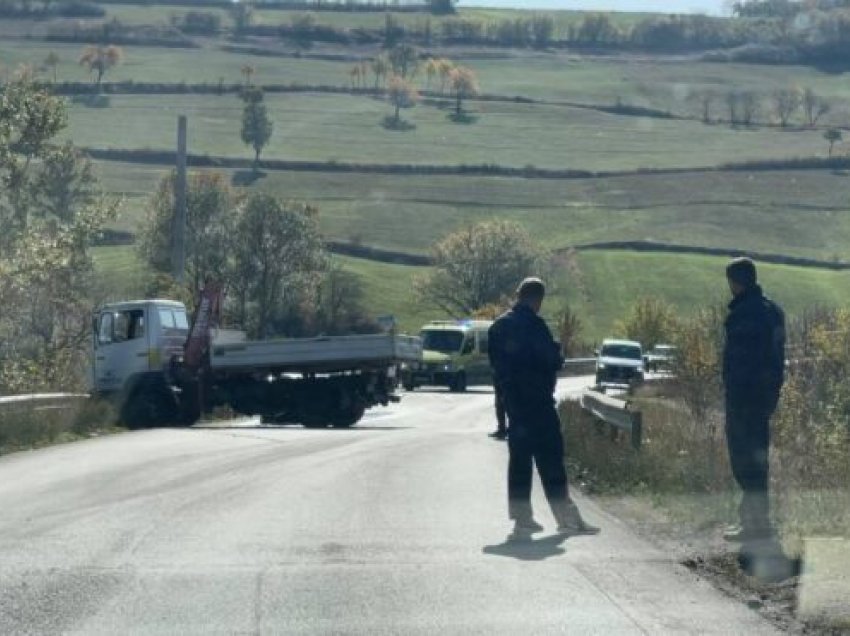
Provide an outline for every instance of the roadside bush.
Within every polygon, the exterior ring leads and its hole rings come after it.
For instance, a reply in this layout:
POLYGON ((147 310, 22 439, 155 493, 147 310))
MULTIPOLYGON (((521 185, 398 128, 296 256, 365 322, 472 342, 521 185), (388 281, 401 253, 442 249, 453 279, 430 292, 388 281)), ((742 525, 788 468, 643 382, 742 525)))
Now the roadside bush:
MULTIPOLYGON (((563 403, 561 409, 569 466, 573 475, 596 492, 649 494, 665 508, 680 514, 685 500, 689 523, 708 524, 732 520, 739 491, 730 474, 724 432, 720 363, 723 311, 710 307, 681 325, 675 341, 679 348, 675 379, 666 398, 632 398, 632 408, 643 412, 643 447, 635 452, 625 439, 613 444, 606 427, 594 421, 577 403, 563 403), (692 497, 694 493, 710 497, 692 497)), ((850 443, 850 386, 845 379, 850 375, 850 310, 815 312, 790 322, 788 355, 790 362, 780 404, 772 422, 771 490, 775 520, 787 549, 792 553, 800 552, 803 536, 843 535, 850 526, 850 462, 846 461, 850 443)))
POLYGON ((668 303, 658 298, 645 297, 637 300, 630 310, 625 319, 617 323, 616 331, 635 341, 640 342, 647 351, 657 344, 671 341, 678 329, 678 321, 675 309, 668 303))
POLYGON ((173 21, 173 25, 184 33, 202 35, 213 35, 219 32, 221 27, 221 19, 219 15, 211 12, 189 11, 180 18, 173 21))

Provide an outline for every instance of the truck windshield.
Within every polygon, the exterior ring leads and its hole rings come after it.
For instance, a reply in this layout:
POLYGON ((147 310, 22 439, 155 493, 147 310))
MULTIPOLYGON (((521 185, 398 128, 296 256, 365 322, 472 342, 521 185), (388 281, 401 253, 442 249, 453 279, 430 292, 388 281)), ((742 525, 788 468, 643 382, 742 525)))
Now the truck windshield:
POLYGON ((172 331, 187 332, 189 328, 187 317, 185 310, 160 307, 158 311, 160 319, 160 323, 164 331, 172 331))
POLYGON ((602 356, 606 357, 641 360, 641 349, 635 346, 619 344, 613 345, 607 345, 602 348, 602 356))
POLYGON ((464 337, 463 333, 459 331, 435 330, 422 330, 421 335, 423 342, 423 349, 431 351, 435 351, 443 353, 456 353, 460 350, 464 337))

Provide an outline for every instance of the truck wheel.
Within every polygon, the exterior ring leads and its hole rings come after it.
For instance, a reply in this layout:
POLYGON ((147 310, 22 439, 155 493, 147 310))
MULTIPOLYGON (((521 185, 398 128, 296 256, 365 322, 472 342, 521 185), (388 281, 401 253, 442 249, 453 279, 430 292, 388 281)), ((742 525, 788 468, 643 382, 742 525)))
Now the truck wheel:
POLYGON ((460 372, 455 375, 452 381, 449 389, 453 392, 465 392, 467 388, 467 381, 465 372, 460 372))
POLYGON ((193 426, 201 417, 201 407, 199 401, 199 394, 197 385, 184 387, 177 411, 177 419, 176 423, 181 426, 193 426))
POLYGON ((120 418, 123 424, 132 430, 136 430, 149 427, 163 426, 172 422, 178 417, 177 409, 172 397, 163 390, 156 387, 141 387, 130 395, 123 405, 120 411, 120 418))
POLYGON ((415 387, 415 385, 411 383, 404 383, 403 386, 404 390, 410 392, 414 391, 415 387))
POLYGON ((341 409, 331 417, 331 426, 335 428, 347 428, 352 426, 358 422, 363 416, 365 412, 365 407, 361 405, 357 406, 352 406, 346 409, 341 409))

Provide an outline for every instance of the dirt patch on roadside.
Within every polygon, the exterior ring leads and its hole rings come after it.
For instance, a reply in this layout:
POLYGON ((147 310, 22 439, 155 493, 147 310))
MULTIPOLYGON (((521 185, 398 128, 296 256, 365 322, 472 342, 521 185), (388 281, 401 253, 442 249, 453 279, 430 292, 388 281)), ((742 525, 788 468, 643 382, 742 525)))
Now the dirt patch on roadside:
POLYGON ((798 618, 797 611, 800 588, 800 577, 794 577, 775 584, 765 583, 744 573, 739 566, 734 545, 722 540, 722 528, 717 523, 694 528, 680 522, 648 497, 634 496, 608 496, 595 498, 605 509, 626 523, 640 536, 672 556, 675 560, 700 576, 710 581, 717 589, 758 612, 778 629, 790 634, 835 636, 850 634, 850 630, 811 624, 798 618))

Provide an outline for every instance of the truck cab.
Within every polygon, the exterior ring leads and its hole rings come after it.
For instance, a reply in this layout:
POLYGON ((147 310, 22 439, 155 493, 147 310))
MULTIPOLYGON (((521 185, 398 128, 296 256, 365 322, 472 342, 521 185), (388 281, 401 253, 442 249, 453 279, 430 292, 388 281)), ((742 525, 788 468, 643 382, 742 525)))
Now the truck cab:
POLYGON ((469 320, 434 321, 425 325, 420 332, 423 352, 421 362, 407 365, 402 369, 402 384, 406 390, 411 391, 420 386, 426 385, 447 386, 451 391, 464 392, 470 383, 483 384, 492 383, 492 371, 489 364, 488 353, 488 331, 493 321, 469 320))
POLYGON ((105 397, 112 397, 122 395, 126 398, 145 384, 158 380, 174 355, 181 355, 189 329, 189 323, 185 307, 182 303, 166 300, 139 300, 105 305, 95 312, 93 323, 93 376, 91 380, 93 391, 105 397))

